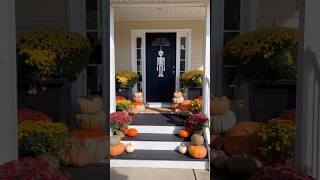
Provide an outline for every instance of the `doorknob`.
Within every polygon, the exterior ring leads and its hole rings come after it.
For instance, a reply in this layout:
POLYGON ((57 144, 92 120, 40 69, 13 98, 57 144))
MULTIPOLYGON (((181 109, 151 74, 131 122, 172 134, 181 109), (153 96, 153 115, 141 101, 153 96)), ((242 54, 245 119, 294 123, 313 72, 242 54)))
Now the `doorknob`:
POLYGON ((175 74, 175 71, 173 69, 172 73, 175 74))
POLYGON ((177 67, 173 66, 173 70, 175 70, 175 68, 177 67))

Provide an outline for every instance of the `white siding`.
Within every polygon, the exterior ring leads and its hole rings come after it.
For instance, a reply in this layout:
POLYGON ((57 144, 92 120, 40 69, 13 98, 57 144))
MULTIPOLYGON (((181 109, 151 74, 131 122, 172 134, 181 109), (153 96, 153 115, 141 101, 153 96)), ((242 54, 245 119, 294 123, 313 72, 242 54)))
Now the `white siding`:
POLYGON ((35 29, 49 27, 68 27, 68 0, 16 0, 16 25, 17 31, 29 31, 35 29))
POLYGON ((257 3, 257 28, 270 27, 275 25, 277 26, 281 26, 298 27, 299 25, 299 12, 298 0, 259 0, 257 3))
POLYGON ((198 21, 194 20, 190 21, 177 21, 174 20, 170 21, 120 21, 115 23, 115 46, 116 66, 116 70, 131 70, 131 30, 134 29, 191 29, 192 39, 191 37, 192 48, 191 52, 192 56, 191 57, 191 67, 192 69, 201 67, 203 63, 203 56, 204 48, 203 50, 204 42, 204 21, 198 21))

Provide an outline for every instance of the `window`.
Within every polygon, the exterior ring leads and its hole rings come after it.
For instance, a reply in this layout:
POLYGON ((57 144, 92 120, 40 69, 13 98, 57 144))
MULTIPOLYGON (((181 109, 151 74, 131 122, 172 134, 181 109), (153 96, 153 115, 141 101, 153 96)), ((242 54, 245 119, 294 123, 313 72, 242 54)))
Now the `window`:
MULTIPOLYGON (((186 52, 187 46, 186 41, 187 41, 186 37, 181 37, 180 40, 180 75, 184 73, 186 71, 187 59, 186 61, 187 53, 186 55, 187 50, 186 52)), ((180 83, 180 88, 182 88, 183 87, 183 83, 180 83)))
POLYGON ((141 37, 137 37, 136 40, 136 58, 137 72, 139 76, 139 80, 137 84, 137 91, 142 92, 142 39, 141 37))
POLYGON ((93 51, 90 57, 89 64, 87 68, 87 91, 88 95, 102 95, 102 73, 103 69, 102 62, 102 36, 101 21, 100 0, 87 0, 86 3, 86 33, 91 43, 93 50, 93 51))

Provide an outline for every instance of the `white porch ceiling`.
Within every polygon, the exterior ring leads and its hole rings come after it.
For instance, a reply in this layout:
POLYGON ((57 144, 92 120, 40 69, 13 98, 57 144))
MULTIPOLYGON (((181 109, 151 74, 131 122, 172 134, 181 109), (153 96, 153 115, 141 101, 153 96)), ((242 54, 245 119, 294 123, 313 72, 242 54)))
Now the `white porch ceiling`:
POLYGON ((144 20, 204 20, 206 15, 206 8, 204 7, 172 7, 169 6, 165 7, 127 7, 115 8, 115 20, 118 21, 123 21, 144 20))

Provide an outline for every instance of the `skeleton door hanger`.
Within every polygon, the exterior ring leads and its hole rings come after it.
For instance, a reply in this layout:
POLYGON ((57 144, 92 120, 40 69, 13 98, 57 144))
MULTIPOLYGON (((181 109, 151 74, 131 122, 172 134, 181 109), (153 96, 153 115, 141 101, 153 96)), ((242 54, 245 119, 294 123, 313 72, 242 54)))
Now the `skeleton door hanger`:
POLYGON ((157 64, 156 69, 158 72, 158 77, 164 77, 165 68, 166 64, 165 61, 166 63, 165 57, 163 57, 164 53, 164 51, 162 49, 163 46, 170 46, 170 42, 165 38, 157 38, 152 42, 152 46, 159 46, 160 48, 160 50, 158 52, 159 57, 157 57, 157 64))

